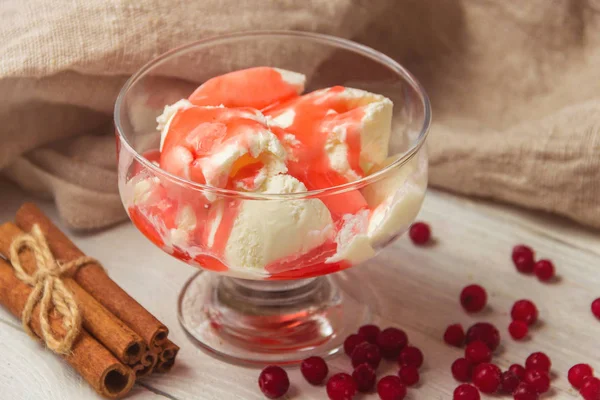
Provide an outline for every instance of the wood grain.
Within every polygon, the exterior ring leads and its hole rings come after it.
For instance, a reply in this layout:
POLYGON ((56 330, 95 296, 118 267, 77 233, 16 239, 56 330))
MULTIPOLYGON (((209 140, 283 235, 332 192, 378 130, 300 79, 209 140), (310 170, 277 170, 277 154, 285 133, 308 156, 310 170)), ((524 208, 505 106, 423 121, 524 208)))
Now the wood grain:
MULTIPOLYGON (((424 400, 451 399, 451 394, 457 383, 452 379, 449 368, 452 361, 461 355, 461 350, 447 347, 440 339, 447 324, 458 322, 468 325, 476 321, 492 321, 501 331, 503 346, 495 359, 503 369, 515 362, 522 363, 529 353, 543 349, 551 356, 555 375, 552 392, 542 399, 579 399, 567 382, 566 371, 577 362, 588 362, 600 370, 600 356, 597 350, 597 339, 600 335, 600 323, 594 319, 589 310, 590 301, 600 296, 600 244, 598 233, 588 231, 561 219, 479 201, 468 200, 441 192, 430 191, 419 219, 430 222, 437 244, 427 248, 414 247, 407 238, 401 238, 369 264, 349 271, 358 279, 367 279, 364 289, 376 306, 377 322, 383 326, 394 325, 406 329, 412 343, 422 348, 426 358, 420 388, 409 390, 409 399, 424 400), (554 259, 561 282, 543 285, 534 278, 517 274, 509 261, 512 245, 521 242, 529 244, 535 248, 539 256, 554 259), (538 304, 542 324, 533 330, 530 341, 517 343, 511 340, 506 330, 509 320, 508 312, 513 302, 521 298, 530 298, 538 304), (484 285, 490 294, 489 308, 479 315, 466 315, 458 304, 458 294, 463 286, 474 281, 484 285)), ((185 335, 177 321, 176 306, 179 289, 194 270, 164 254, 144 238, 128 223, 109 230, 89 235, 72 236, 75 243, 87 254, 101 258, 113 279, 170 328, 170 337, 181 346, 176 367, 167 375, 153 375, 142 380, 132 398, 143 399, 264 400, 256 385, 259 370, 233 366, 217 360, 195 347, 185 335), (144 279, 138 279, 142 268, 144 279)), ((34 355, 35 347, 19 329, 18 321, 0 309, 0 346, 11 369, 0 368, 0 393, 11 393, 14 398, 69 399, 95 398, 95 394, 74 374, 51 355, 34 355), (36 374, 23 373, 34 364, 36 374)), ((292 386, 287 399, 326 399, 324 388, 306 384, 298 369, 288 369, 292 386)), ((10 194, 0 212, 3 221, 23 201, 31 199, 19 194, 10 194)), ((343 355, 329 360, 331 372, 349 371, 349 362, 343 355)), ((384 364, 382 372, 394 373, 396 369, 393 364, 384 364)), ((55 218, 50 206, 44 205, 43 210, 55 218)), ((358 397, 358 400, 377 399, 375 395, 358 397)), ((3 192, 8 194, 6 185, 0 185, 3 192)))

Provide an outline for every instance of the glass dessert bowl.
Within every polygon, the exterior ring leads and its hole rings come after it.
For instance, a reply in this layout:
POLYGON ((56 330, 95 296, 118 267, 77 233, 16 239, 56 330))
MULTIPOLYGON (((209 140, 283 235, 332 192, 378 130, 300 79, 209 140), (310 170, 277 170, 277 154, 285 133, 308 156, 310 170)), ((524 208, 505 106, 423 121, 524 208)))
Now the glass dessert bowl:
POLYGON ((186 332, 202 347, 234 363, 294 363, 311 356, 337 353, 345 337, 370 320, 368 279, 353 277, 349 267, 368 263, 379 251, 407 231, 419 212, 427 184, 427 157, 424 144, 430 123, 430 107, 426 94, 411 74, 390 58, 367 47, 331 36, 294 32, 247 32, 208 39, 173 50, 150 62, 127 81, 117 100, 115 108, 120 195, 132 222, 150 241, 171 255, 200 269, 186 284, 179 298, 179 319, 186 332))

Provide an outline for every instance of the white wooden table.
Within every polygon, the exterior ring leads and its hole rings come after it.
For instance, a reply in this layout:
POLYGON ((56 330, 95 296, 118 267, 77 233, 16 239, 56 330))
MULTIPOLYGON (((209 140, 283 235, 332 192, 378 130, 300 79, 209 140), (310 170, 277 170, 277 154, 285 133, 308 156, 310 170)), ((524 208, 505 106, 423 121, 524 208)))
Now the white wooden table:
MULTIPOLYGON (((441 338, 446 325, 460 321, 465 327, 476 321, 492 321, 501 331, 503 347, 494 360, 504 369, 514 362, 523 363, 527 355, 541 349, 551 355, 555 377, 552 390, 544 399, 574 399, 579 397, 567 382, 566 373, 569 367, 578 362, 588 362, 600 372, 600 321, 595 320, 590 311, 590 302, 600 295, 600 235, 560 219, 504 206, 486 204, 430 190, 419 218, 430 223, 437 243, 430 248, 416 248, 405 236, 379 256, 375 265, 364 268, 361 273, 370 273, 373 300, 380 305, 377 321, 382 327, 392 325, 405 329, 412 342, 423 350, 426 360, 422 371, 420 387, 409 391, 409 399, 451 399, 453 390, 457 385, 450 373, 450 363, 463 352, 445 345, 441 338), (531 245, 539 256, 554 260, 560 279, 559 283, 545 284, 516 272, 510 260, 511 246, 521 242, 531 245), (509 311, 513 301, 529 297, 539 306, 541 323, 528 342, 515 342, 508 336, 509 311), (488 289, 490 308, 478 315, 465 315, 458 302, 458 295, 463 286, 474 281, 488 289)), ((171 258, 153 246, 130 224, 123 224, 109 230, 93 234, 72 236, 77 245, 90 255, 100 258, 112 277, 170 328, 172 337, 181 347, 176 367, 169 374, 151 376, 136 384, 130 399, 245 399, 264 399, 256 384, 259 370, 234 366, 218 361, 200 350, 187 339, 176 318, 176 302, 180 287, 196 270, 171 258)), ((23 332, 17 319, 0 307, 0 399, 97 399, 97 395, 59 358, 44 351, 23 332)), ((8 183, 0 181, 0 222, 10 219, 22 201, 33 200, 8 183)), ((286 399, 326 399, 325 388, 307 385, 297 368, 289 368, 292 387, 286 399)), ((331 372, 350 371, 348 358, 340 354, 329 361, 331 372)), ((37 202, 56 221, 51 203, 37 202)), ((392 373, 397 370, 391 363, 382 367, 392 373)), ((376 399, 377 395, 364 395, 358 399, 376 399)))

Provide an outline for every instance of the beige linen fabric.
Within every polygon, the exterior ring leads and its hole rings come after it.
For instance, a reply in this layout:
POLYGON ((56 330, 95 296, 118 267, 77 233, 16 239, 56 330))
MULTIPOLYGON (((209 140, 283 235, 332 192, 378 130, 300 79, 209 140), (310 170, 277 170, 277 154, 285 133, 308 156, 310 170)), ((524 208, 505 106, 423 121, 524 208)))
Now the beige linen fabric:
POLYGON ((600 227, 600 8, 600 0, 367 0, 363 1, 341 0, 219 0, 188 1, 132 0, 78 0, 49 2, 44 0, 3 0, 0 4, 0 140, 0 167, 5 175, 33 193, 54 198, 61 215, 69 226, 78 229, 94 229, 125 219, 116 186, 115 145, 111 124, 113 102, 125 79, 147 61, 168 50, 185 43, 221 33, 253 29, 284 29, 322 32, 358 41, 385 52, 405 65, 422 81, 432 100, 434 120, 430 136, 431 184, 457 192, 496 199, 564 215, 587 225, 600 227))

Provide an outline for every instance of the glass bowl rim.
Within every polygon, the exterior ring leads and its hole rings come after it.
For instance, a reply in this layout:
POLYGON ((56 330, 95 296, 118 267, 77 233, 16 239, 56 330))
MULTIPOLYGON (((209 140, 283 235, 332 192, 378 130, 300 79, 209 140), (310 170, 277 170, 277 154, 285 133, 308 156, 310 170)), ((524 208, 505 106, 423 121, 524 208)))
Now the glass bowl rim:
POLYGON ((429 99, 423 87, 409 71, 390 57, 367 46, 349 40, 326 34, 297 31, 275 30, 252 30, 211 36, 204 39, 188 43, 168 51, 146 63, 126 81, 120 91, 114 106, 114 121, 119 140, 135 158, 139 162, 146 168, 178 184, 203 192, 208 192, 217 196, 247 199, 274 200, 309 198, 316 198, 343 193, 363 187, 373 182, 381 180, 413 158, 423 145, 428 135, 431 122, 431 107, 429 99), (326 188, 294 193, 267 193, 245 192, 236 190, 219 188, 191 181, 167 172, 151 162, 135 150, 124 133, 121 124, 121 113, 126 95, 133 86, 144 74, 155 66, 171 58, 186 52, 194 48, 244 38, 265 36, 309 39, 318 42, 353 52, 384 64, 394 72, 399 75, 415 90, 421 101, 424 109, 423 121, 417 139, 413 140, 409 148, 393 162, 379 170, 358 180, 339 185, 326 188))

